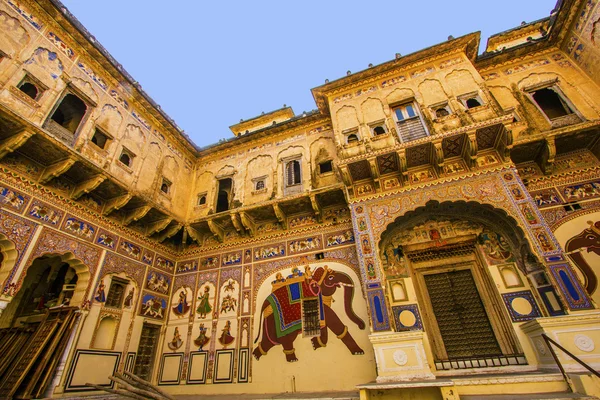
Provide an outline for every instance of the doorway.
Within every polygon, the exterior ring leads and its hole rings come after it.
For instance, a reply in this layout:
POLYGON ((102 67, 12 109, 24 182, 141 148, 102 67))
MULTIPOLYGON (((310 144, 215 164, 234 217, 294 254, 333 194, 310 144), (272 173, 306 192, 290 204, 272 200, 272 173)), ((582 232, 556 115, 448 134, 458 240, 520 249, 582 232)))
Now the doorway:
POLYGON ((502 352, 496 338, 470 269, 461 270, 432 274, 424 276, 425 283, 444 346, 449 359, 486 357, 501 355, 502 352))
POLYGON ((145 380, 150 381, 156 352, 160 334, 160 326, 148 323, 144 323, 141 334, 134 370, 134 374, 145 380))

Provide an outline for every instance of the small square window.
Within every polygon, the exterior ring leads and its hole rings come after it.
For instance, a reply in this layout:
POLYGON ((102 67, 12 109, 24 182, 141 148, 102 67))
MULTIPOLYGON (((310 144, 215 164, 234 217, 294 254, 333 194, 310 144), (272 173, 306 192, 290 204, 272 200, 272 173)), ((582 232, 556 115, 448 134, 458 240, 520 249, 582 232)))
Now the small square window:
POLYGON ((124 293, 129 281, 115 277, 113 277, 111 281, 110 289, 109 289, 105 304, 106 307, 118 308, 122 308, 123 304, 124 297, 124 293))
POLYGON ((386 134, 387 132, 384 125, 378 125, 373 128, 373 133, 375 136, 382 135, 386 134))
POLYGON ((358 135, 358 130, 354 129, 355 130, 350 130, 343 133, 346 143, 347 144, 352 144, 357 143, 361 140, 359 134, 358 135))
POLYGON ((134 154, 125 149, 123 149, 120 156, 119 157, 119 161, 126 166, 131 168, 133 163, 133 159, 135 156, 134 154))
POLYGON ((172 183, 168 180, 164 178, 163 179, 160 188, 160 189, 163 193, 168 194, 170 193, 172 183))
POLYGON ((258 180, 255 185, 255 190, 261 190, 265 188, 265 184, 264 180, 258 180))
POLYGON ((206 205, 207 197, 206 199, 206 194, 199 194, 198 197, 197 205, 200 206, 206 205))
POLYGON ((463 105, 466 109, 471 109, 482 106, 484 103, 483 101, 477 92, 473 92, 465 95, 460 96, 459 99, 463 105))
POLYGON ((443 102, 445 103, 442 103, 431 106, 431 109, 434 115, 434 119, 439 119, 443 118, 452 114, 452 111, 447 102, 443 102))
POLYGON ((330 160, 320 163, 319 164, 319 173, 322 174, 328 173, 333 171, 333 167, 332 162, 331 160, 330 160))
POLYGON ((101 149, 105 149, 109 140, 110 140, 109 137, 97 128, 96 128, 94 132, 94 134, 91 139, 91 142, 101 149))

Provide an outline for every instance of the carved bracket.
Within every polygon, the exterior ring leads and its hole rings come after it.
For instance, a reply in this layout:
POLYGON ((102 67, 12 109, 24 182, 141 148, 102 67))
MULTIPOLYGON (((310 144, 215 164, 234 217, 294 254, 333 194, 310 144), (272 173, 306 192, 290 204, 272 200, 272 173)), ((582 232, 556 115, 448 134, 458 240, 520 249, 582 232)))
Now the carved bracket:
POLYGON ((75 200, 82 196, 84 194, 88 193, 93 190, 97 188, 97 187, 108 178, 105 176, 100 174, 78 184, 74 189, 70 197, 75 200))
POLYGON ((146 231, 146 235, 149 236, 157 232, 164 230, 173 220, 174 219, 169 217, 169 218, 162 219, 152 223, 148 225, 146 231))
POLYGON ((252 218, 244 212, 240 212, 240 214, 239 214, 241 222, 248 233, 253 238, 256 232, 256 225, 252 218))
POLYGON ((178 223, 163 231, 157 239, 160 243, 176 234, 183 226, 183 224, 179 223, 178 223))
POLYGON ((113 198, 107 201, 105 206, 104 209, 103 214, 106 215, 110 214, 112 211, 117 210, 121 208, 126 205, 133 196, 133 194, 129 193, 127 193, 127 194, 113 198))
POLYGON ((224 231, 222 227, 217 224, 214 220, 208 220, 207 222, 210 230, 221 244, 224 240, 224 231))
POLYGON ((310 197, 312 208, 318 222, 321 223, 322 221, 322 211, 321 207, 316 198, 316 195, 312 194, 310 197))
POLYGON ((285 214, 278 204, 274 202, 273 207, 274 211, 277 218, 279 222, 282 226, 284 230, 288 229, 287 223, 287 219, 285 214))
POLYGON ((75 159, 71 158, 66 159, 58 162, 46 167, 39 180, 39 183, 44 184, 48 182, 52 179, 61 175, 67 171, 76 161, 75 159))
POLYGON ((23 145, 30 137, 35 134, 30 131, 24 130, 16 134, 1 141, 0 142, 0 159, 1 159, 8 154, 11 153, 23 145))
POLYGON ((149 212, 152 207, 151 205, 144 205, 146 206, 139 207, 132 210, 124 219, 123 224, 125 225, 129 225, 129 224, 142 218, 149 212))

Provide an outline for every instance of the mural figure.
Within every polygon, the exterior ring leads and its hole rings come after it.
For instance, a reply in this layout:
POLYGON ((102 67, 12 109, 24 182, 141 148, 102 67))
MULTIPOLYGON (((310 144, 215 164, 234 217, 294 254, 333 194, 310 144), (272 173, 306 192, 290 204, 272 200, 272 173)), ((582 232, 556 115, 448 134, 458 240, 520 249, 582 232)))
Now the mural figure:
POLYGON ((502 235, 493 232, 484 232, 479 235, 480 244, 482 244, 485 252, 488 257, 494 260, 505 260, 509 258, 511 254, 510 246, 506 240, 502 235))
POLYGON ((210 340, 210 338, 206 334, 207 329, 205 328, 204 323, 201 323, 199 327, 200 332, 198 337, 194 340, 194 344, 199 347, 199 351, 203 351, 203 346, 207 344, 210 340))
POLYGON ((187 301, 187 291, 185 288, 179 293, 179 297, 178 302, 176 306, 172 308, 174 314, 180 317, 184 316, 189 311, 190 307, 190 306, 187 301))
POLYGON ((168 347, 172 350, 175 351, 179 349, 182 346, 183 342, 180 335, 178 327, 175 327, 175 329, 172 340, 168 343, 168 347))
POLYGON ((228 320, 222 330, 222 333, 218 340, 225 348, 235 340, 235 339, 231 334, 231 322, 229 321, 228 320))
POLYGON ((307 274, 300 275, 286 279, 282 282, 275 281, 272 292, 265 300, 261 308, 260 324, 257 337, 253 343, 257 343, 262 333, 262 339, 253 352, 254 357, 258 360, 276 345, 282 345, 287 362, 293 362, 297 361, 293 344, 297 336, 302 332, 312 331, 314 327, 309 325, 316 325, 316 334, 310 334, 314 350, 326 346, 328 339, 328 330, 332 331, 346 346, 353 355, 364 354, 349 332, 347 328, 331 308, 332 298, 338 288, 344 287, 344 309, 349 319, 356 324, 361 330, 365 328, 365 322, 356 315, 352 307, 352 300, 354 296, 354 282, 347 274, 330 269, 326 266, 317 268, 309 279, 307 274), (307 314, 303 315, 303 304, 308 306, 307 300, 316 305, 318 320, 312 322, 307 314))
POLYGON ((592 268, 584 258, 582 254, 584 250, 588 253, 594 253, 600 257, 600 221, 587 221, 590 227, 585 229, 579 234, 568 240, 565 246, 565 251, 574 263, 580 270, 583 274, 585 279, 585 287, 588 293, 591 295, 597 290, 598 282, 597 277, 592 268))
POLYGON ((96 296, 93 298, 97 301, 103 303, 106 301, 105 292, 105 286, 103 281, 101 280, 98 287, 96 292, 96 296))
POLYGON ((229 294, 227 294, 223 299, 221 304, 220 313, 225 313, 231 311, 235 311, 235 309, 237 305, 237 300, 229 294))
POLYGON ((163 299, 157 298, 151 295, 145 295, 143 298, 142 311, 144 316, 148 315, 155 318, 163 319, 164 315, 162 311, 166 309, 166 301, 163 299))
POLYGON ((209 299, 210 293, 210 289, 207 285, 204 289, 204 293, 197 299, 200 301, 196 311, 199 315, 200 318, 206 318, 206 317, 212 310, 209 299))
POLYGON ((129 292, 124 301, 124 306, 127 308, 131 308, 133 304, 133 302, 135 290, 134 288, 131 288, 129 292))
POLYGON ((152 290, 165 294, 167 294, 169 290, 169 286, 170 284, 169 279, 165 276, 161 274, 154 272, 149 272, 147 280, 147 287, 152 290))

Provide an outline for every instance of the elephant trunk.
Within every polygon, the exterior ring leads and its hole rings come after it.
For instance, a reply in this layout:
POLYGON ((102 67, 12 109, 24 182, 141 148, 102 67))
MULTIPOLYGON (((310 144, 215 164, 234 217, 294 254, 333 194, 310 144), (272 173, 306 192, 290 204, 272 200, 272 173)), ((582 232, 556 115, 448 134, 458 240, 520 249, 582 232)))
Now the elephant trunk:
POLYGON ((346 277, 348 282, 343 282, 344 292, 344 303, 345 311, 350 320, 356 324, 361 330, 365 328, 365 322, 359 317, 355 313, 352 306, 355 288, 350 278, 346 277))

